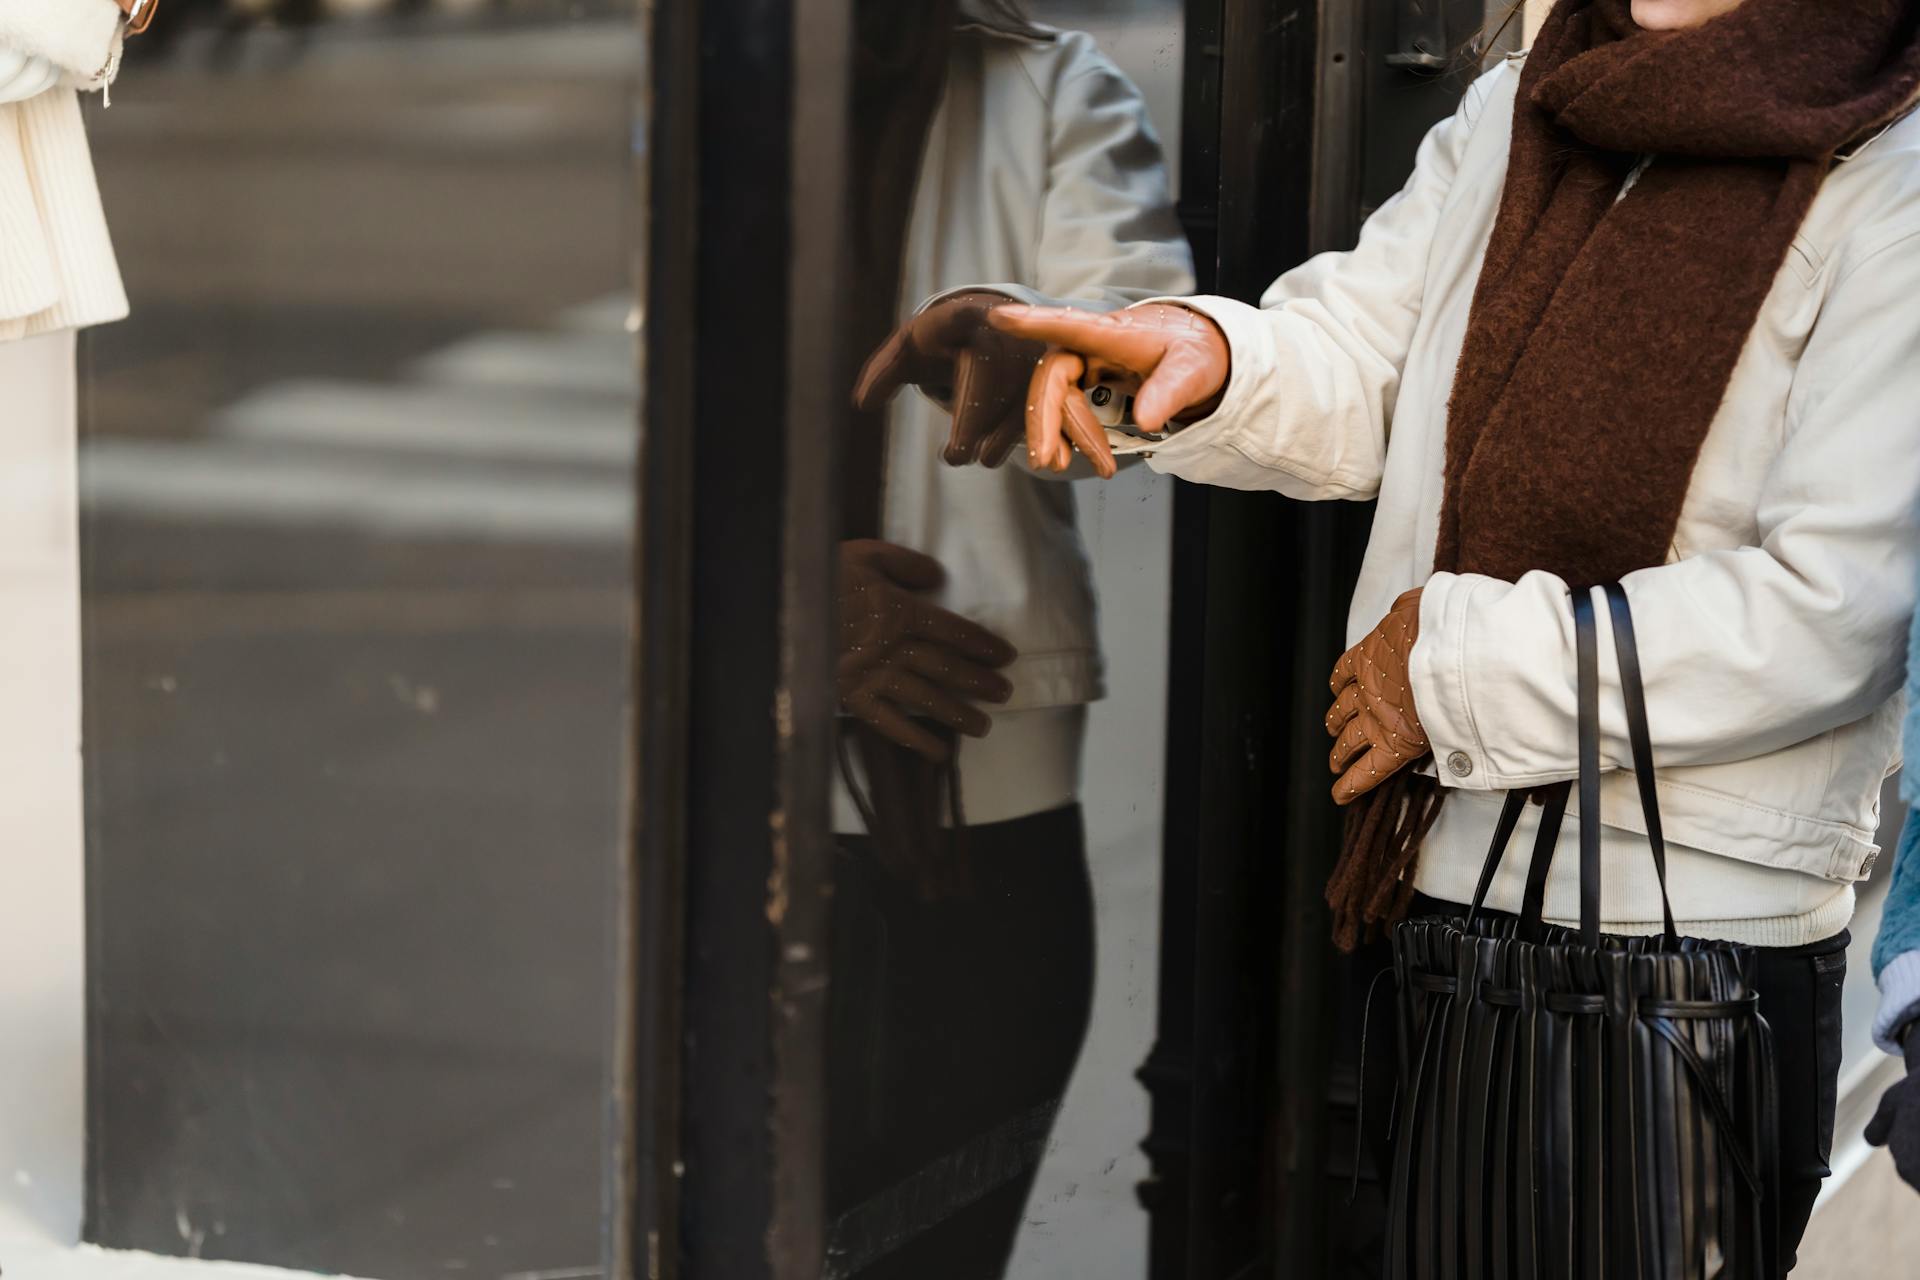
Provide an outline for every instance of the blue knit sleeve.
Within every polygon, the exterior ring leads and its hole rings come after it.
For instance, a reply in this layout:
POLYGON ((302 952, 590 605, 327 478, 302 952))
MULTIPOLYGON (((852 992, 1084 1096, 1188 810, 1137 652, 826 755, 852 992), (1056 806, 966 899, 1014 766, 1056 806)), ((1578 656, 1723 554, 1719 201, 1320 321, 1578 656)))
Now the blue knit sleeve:
MULTIPOLYGON (((1911 810, 1902 829, 1896 852, 1892 878, 1872 953, 1872 965, 1877 980, 1893 959, 1905 952, 1920 951, 1920 821, 1911 810)), ((1910 771, 1920 770, 1920 760, 1909 759, 1910 771)))

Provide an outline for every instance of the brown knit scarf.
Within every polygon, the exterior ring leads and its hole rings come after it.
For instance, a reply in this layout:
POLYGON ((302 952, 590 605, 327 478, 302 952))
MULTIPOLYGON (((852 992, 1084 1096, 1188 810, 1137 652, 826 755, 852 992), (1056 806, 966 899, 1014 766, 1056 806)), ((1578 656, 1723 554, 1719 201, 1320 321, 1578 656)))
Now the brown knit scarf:
MULTIPOLYGON (((1749 0, 1731 13, 1685 32, 1644 32, 1632 21, 1629 0, 1558 0, 1521 72, 1504 193, 1476 291, 1449 407, 1444 487, 1435 569, 1513 580, 1546 569, 1580 590, 1665 561, 1694 465, 1752 325, 1838 149, 1903 112, 1920 88, 1920 0, 1749 0), (1657 156, 1621 198, 1620 191, 1642 156, 1657 156)), ((1351 807, 1343 854, 1327 889, 1343 948, 1406 912, 1420 841, 1437 815, 1443 792, 1432 779, 1408 770, 1351 807)))

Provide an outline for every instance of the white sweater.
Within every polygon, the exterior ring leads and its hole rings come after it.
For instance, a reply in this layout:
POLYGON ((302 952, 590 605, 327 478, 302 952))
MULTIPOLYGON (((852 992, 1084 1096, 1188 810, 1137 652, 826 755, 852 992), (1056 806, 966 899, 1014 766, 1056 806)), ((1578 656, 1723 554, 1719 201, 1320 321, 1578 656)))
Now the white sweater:
POLYGON ((0 0, 0 342, 96 324, 125 317, 127 301, 106 225, 76 91, 105 88, 117 63, 121 13, 112 0, 0 0))

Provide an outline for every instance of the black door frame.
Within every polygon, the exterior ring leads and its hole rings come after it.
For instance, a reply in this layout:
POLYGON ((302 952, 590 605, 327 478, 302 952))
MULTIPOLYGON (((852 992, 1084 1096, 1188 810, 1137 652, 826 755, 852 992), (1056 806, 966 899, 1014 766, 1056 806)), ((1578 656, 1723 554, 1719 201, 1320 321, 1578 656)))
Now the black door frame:
POLYGON ((820 1259, 826 896, 829 885, 828 768, 833 701, 831 609, 839 490, 838 430, 852 371, 836 317, 845 246, 844 183, 850 0, 660 0, 652 6, 644 343, 644 408, 639 489, 632 841, 623 942, 628 975, 612 1102, 622 1125, 610 1246, 615 1276, 667 1280, 817 1280, 820 1259))
MULTIPOLYGON (((1271 1274, 1278 1258, 1294 1253, 1279 1241, 1302 1207, 1291 1171, 1317 1164, 1317 1107, 1301 1106, 1278 1086, 1312 1047, 1283 1041, 1274 1032, 1308 991, 1284 959, 1295 939, 1326 938, 1319 893, 1325 873, 1307 851, 1331 849, 1332 810, 1317 776, 1288 766, 1308 753, 1294 708, 1307 705, 1338 650, 1338 587, 1325 551, 1331 513, 1280 498, 1180 484, 1175 501, 1159 1019, 1156 1044, 1140 1075, 1153 1095, 1153 1123, 1145 1146, 1154 1167, 1141 1195, 1152 1213, 1150 1275, 1156 1280, 1210 1280, 1271 1274)), ((1328 79, 1351 55, 1324 47, 1324 8, 1340 0, 1188 0, 1181 213, 1196 251, 1202 290, 1254 301, 1267 284, 1314 249, 1320 118, 1328 79)))

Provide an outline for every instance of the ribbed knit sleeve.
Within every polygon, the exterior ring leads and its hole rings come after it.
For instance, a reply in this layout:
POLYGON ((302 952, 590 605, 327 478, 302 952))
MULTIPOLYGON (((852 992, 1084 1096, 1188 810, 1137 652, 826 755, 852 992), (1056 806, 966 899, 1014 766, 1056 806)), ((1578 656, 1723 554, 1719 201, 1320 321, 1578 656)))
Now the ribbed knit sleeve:
POLYGON ((20 103, 0 105, 0 341, 120 319, 127 313, 127 302, 101 205, 78 99, 71 89, 57 89, 20 103))
POLYGON ((122 16, 115 0, 0 0, 0 44, 51 62, 83 82, 93 79, 107 64, 122 16))
POLYGON ((27 161, 20 108, 17 104, 0 104, 0 337, 6 337, 8 327, 52 306, 59 300, 59 286, 27 161))

